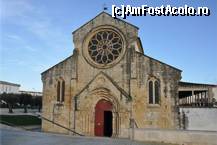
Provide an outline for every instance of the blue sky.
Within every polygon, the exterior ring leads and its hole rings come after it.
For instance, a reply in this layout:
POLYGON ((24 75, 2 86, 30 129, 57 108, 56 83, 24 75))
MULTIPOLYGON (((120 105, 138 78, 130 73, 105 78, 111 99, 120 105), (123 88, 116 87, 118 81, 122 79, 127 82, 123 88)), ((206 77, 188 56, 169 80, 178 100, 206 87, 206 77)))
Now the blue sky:
POLYGON ((150 6, 159 6, 169 4, 173 6, 182 6, 186 4, 190 6, 207 6, 211 11, 211 16, 205 17, 170 17, 153 17, 149 16, 133 17, 127 17, 127 21, 139 27, 139 35, 143 44, 145 54, 183 70, 182 75, 182 81, 188 81, 202 83, 212 83, 217 84, 217 1, 211 0, 122 0, 78 0, 1 0, 0 5, 1 13, 0 44, 0 80, 12 82, 21 84, 21 89, 25 90, 42 91, 42 85, 40 73, 64 59, 72 54, 73 50, 72 36, 71 32, 75 30, 102 11, 103 4, 106 3, 111 15, 111 5, 114 4, 118 6, 122 4, 129 4, 133 6, 139 6, 143 4, 150 6))

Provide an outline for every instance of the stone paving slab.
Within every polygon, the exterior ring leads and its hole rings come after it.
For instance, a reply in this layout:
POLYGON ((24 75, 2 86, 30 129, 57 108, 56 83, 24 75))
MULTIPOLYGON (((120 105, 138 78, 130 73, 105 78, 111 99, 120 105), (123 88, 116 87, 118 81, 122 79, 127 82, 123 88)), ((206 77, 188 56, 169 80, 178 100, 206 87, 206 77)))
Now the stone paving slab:
POLYGON ((3 124, 0 123, 0 129, 4 129, 13 130, 25 130, 23 128, 13 127, 3 124))
POLYGON ((134 141, 130 141, 129 139, 106 138, 96 137, 79 137, 66 135, 56 134, 38 132, 34 132, 19 130, 1 128, 0 130, 1 140, 0 144, 3 145, 165 145, 167 144, 155 143, 147 143, 134 141))

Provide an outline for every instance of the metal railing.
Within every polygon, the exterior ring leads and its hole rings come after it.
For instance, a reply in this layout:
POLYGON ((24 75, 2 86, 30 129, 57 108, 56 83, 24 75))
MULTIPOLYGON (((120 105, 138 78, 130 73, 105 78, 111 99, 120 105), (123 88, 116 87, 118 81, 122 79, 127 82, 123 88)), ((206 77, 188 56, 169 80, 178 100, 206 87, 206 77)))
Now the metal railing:
POLYGON ((24 127, 18 126, 14 124, 10 123, 6 121, 1 120, 0 123, 10 126, 14 128, 18 128, 24 130, 26 130, 24 127))
POLYGON ((79 133, 75 131, 60 124, 46 118, 40 115, 37 116, 37 117, 47 121, 58 126, 67 130, 75 134, 80 136, 84 136, 84 135, 79 133))

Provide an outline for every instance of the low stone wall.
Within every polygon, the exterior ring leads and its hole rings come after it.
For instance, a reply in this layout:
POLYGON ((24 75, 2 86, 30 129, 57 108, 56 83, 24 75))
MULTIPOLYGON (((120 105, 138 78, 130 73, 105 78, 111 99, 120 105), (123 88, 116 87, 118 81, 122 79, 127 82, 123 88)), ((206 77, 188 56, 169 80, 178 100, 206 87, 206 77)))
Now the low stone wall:
POLYGON ((217 145, 217 132, 213 131, 190 131, 176 130, 158 129, 135 129, 134 132, 134 140, 141 141, 160 142, 177 144, 182 145, 217 145))
POLYGON ((186 130, 202 130, 213 131, 217 131, 217 123, 216 125, 217 117, 217 108, 196 108, 184 107, 180 107, 180 112, 185 114, 185 126, 186 130))

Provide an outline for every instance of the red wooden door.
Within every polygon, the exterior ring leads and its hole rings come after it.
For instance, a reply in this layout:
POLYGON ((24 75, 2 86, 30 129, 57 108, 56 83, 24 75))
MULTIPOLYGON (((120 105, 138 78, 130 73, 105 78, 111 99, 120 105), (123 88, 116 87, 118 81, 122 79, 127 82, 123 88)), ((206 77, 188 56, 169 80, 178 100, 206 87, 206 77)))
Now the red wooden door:
POLYGON ((103 99, 99 101, 98 102, 95 107, 95 136, 104 136, 104 111, 112 111, 112 103, 106 100, 103 99))

